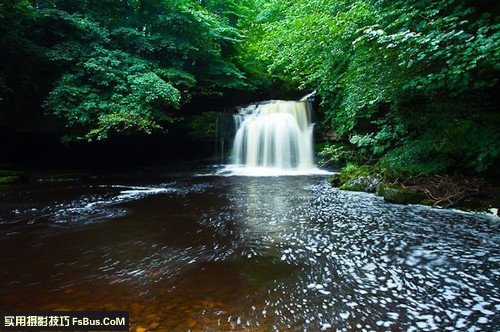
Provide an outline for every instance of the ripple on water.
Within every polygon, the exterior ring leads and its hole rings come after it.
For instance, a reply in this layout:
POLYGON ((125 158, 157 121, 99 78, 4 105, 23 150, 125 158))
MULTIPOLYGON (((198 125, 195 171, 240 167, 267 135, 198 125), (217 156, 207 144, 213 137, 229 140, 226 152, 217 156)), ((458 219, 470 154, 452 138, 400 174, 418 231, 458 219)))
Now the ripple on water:
MULTIPOLYGON (((206 327, 232 329, 388 330, 494 330, 498 328, 499 290, 499 253, 498 218, 424 207, 387 204, 380 198, 369 194, 345 192, 330 188, 323 177, 297 177, 267 178, 237 177, 199 177, 153 186, 109 185, 60 189, 53 202, 34 191, 22 194, 31 199, 17 207, 14 196, 8 204, 0 204, 3 226, 20 241, 37 240, 37 249, 17 245, 14 257, 0 256, 0 262, 15 272, 3 271, 0 275, 9 287, 24 287, 32 293, 54 292, 39 302, 39 306, 50 306, 52 302, 77 307, 87 302, 100 306, 105 293, 108 307, 124 306, 132 311, 133 324, 162 329, 186 329, 206 327), (38 224, 38 229, 63 220, 68 226, 43 238, 29 233, 38 224), (72 301, 65 291, 72 288, 97 289, 72 301), (35 250, 40 260, 28 269, 15 261, 32 255, 35 250)), ((2 288, 0 294, 9 294, 9 289, 2 288)))

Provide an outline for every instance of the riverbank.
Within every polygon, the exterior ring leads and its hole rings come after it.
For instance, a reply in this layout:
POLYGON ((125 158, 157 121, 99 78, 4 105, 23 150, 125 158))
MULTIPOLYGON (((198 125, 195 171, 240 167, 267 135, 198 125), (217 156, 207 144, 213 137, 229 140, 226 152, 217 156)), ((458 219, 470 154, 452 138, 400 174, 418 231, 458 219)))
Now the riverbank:
POLYGON ((165 180, 178 178, 188 176, 192 174, 193 170, 203 167, 206 163, 201 161, 185 161, 181 163, 152 166, 137 167, 132 169, 127 168, 117 169, 75 169, 71 168, 65 169, 47 169, 43 170, 22 168, 17 168, 3 165, 0 168, 0 184, 5 186, 28 183, 72 182, 85 180, 124 179, 144 179, 165 180))
POLYGON ((435 175, 431 176, 416 175, 388 174, 377 167, 372 165, 357 166, 349 164, 329 179, 331 185, 342 190, 368 192, 383 197, 385 201, 400 204, 417 204, 445 208, 454 208, 467 211, 486 211, 498 215, 498 208, 500 204, 500 191, 498 186, 484 178, 468 176, 435 175))
MULTIPOLYGON (((453 208, 468 211, 488 212, 497 215, 500 204, 500 198, 499 187, 485 179, 476 177, 455 177, 448 175, 420 176, 397 176, 386 174, 375 166, 365 165, 359 167, 349 164, 330 177, 329 182, 332 186, 342 190, 372 193, 382 197, 388 202, 399 204, 418 204, 442 208, 453 208)), ((201 167, 206 166, 206 162, 192 161, 186 163, 143 167, 132 169, 104 170, 77 170, 73 169, 47 170, 17 169, 3 165, 0 169, 0 187, 8 188, 13 185, 27 183, 71 182, 84 180, 93 181, 116 179, 140 179, 163 180, 174 179, 188 176, 201 167)))

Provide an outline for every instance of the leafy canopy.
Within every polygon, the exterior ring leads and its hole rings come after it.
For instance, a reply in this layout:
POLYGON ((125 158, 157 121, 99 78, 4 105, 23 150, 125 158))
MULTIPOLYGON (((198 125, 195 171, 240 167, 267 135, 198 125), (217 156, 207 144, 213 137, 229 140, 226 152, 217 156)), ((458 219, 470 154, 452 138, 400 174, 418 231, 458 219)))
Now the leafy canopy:
MULTIPOLYGON (((82 139, 89 140, 106 138, 112 132, 134 132, 150 133, 154 130, 164 130, 167 124, 179 117, 176 110, 195 96, 219 96, 229 89, 241 89, 247 87, 245 76, 233 60, 236 50, 236 44, 243 38, 237 26, 246 8, 245 1, 145 0, 105 1, 77 0, 47 0, 25 1, 16 0, 2 6, 0 18, 14 22, 22 16, 30 28, 31 41, 38 48, 39 54, 54 70, 50 76, 53 86, 44 103, 45 109, 63 120, 67 127, 66 140, 82 139)), ((9 82, 4 79, 4 70, 0 72, 0 89, 9 90, 9 82)), ((12 40, 21 38, 23 30, 20 26, 16 35, 6 42, 12 44, 12 40)), ((12 56, 20 55, 18 51, 13 51, 12 56)))
MULTIPOLYGON (((366 1, 276 0, 259 2, 262 9, 249 29, 245 57, 255 52, 261 64, 270 74, 299 85, 304 89, 317 90, 322 100, 322 108, 325 118, 323 126, 332 129, 338 137, 354 146, 367 161, 382 160, 385 166, 418 173, 430 173, 441 172, 454 167, 482 172, 490 168, 497 159, 500 151, 499 117, 496 109, 494 91, 498 84, 500 49, 499 18, 492 14, 494 6, 488 3, 480 4, 457 0, 437 1, 380 0, 366 1)), ((330 148, 322 154, 339 150, 335 148, 330 148)))

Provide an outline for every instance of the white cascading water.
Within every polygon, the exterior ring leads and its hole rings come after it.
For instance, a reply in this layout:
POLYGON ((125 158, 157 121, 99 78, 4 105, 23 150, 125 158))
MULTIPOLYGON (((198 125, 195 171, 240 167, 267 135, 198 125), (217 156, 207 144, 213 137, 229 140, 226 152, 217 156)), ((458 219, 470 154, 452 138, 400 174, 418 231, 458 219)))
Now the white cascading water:
POLYGON ((258 167, 288 169, 309 169, 314 168, 313 153, 313 125, 311 121, 311 109, 308 101, 274 101, 242 108, 235 116, 235 123, 238 127, 233 146, 234 164, 252 167, 258 167))
POLYGON ((257 176, 280 175, 327 174, 330 172, 320 170, 315 166, 313 152, 313 124, 311 120, 311 104, 308 99, 309 95, 298 101, 272 101, 250 105, 246 107, 239 108, 238 113, 233 115, 236 134, 234 138, 232 157, 233 161, 231 165, 226 166, 219 174, 232 175, 244 175, 257 176))

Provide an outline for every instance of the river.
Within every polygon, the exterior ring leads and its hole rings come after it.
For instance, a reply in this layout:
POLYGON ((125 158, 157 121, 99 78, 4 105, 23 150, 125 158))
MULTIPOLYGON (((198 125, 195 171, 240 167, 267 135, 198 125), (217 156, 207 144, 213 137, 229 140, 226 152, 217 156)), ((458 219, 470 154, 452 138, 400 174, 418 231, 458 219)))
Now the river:
POLYGON ((491 331, 500 329, 500 301, 499 280, 500 242, 498 217, 418 206, 392 205, 373 195, 343 191, 329 187, 326 176, 235 177, 193 175, 160 183, 149 180, 96 180, 56 183, 21 184, 0 189, 0 310, 130 310, 131 330, 142 328, 150 330, 389 330, 450 330, 491 331))

